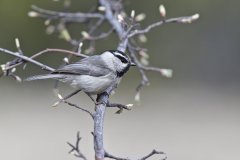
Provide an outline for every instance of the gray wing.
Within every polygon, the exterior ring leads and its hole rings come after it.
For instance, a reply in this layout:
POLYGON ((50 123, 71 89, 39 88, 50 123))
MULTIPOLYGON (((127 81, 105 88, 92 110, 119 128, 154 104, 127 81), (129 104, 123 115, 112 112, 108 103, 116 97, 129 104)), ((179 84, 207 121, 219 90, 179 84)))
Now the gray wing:
POLYGON ((83 75, 88 75, 97 77, 106 75, 111 72, 111 70, 107 68, 106 64, 102 61, 100 56, 99 55, 95 55, 95 56, 88 57, 81 60, 77 62, 70 64, 64 66, 58 69, 51 74, 66 74, 83 75))

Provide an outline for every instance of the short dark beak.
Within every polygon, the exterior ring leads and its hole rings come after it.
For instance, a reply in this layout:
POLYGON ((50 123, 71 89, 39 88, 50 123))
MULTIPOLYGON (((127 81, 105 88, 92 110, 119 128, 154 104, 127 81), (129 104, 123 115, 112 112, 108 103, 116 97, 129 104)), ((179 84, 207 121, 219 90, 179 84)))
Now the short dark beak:
POLYGON ((136 64, 132 62, 129 64, 132 66, 136 66, 136 64))

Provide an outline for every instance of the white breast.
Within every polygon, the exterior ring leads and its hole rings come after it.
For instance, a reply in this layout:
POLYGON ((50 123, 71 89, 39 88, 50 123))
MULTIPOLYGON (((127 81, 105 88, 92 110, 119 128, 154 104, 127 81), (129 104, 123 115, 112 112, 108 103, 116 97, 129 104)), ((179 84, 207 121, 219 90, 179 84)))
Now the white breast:
POLYGON ((92 94, 98 94, 104 92, 107 88, 111 86, 115 79, 116 78, 111 75, 112 74, 108 74, 108 75, 98 77, 94 77, 87 75, 74 76, 73 81, 72 79, 71 85, 76 88, 82 89, 85 92, 92 94))

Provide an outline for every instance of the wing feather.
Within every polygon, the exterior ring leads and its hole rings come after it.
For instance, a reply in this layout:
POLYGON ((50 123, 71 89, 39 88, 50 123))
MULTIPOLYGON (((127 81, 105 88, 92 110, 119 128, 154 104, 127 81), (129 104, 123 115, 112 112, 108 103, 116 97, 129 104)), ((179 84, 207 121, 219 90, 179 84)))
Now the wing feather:
POLYGON ((112 71, 109 69, 108 69, 105 63, 102 62, 100 58, 102 58, 98 55, 96 55, 94 56, 88 57, 81 60, 72 64, 69 64, 62 67, 53 72, 52 74, 66 74, 83 75, 88 75, 92 76, 97 77, 103 76, 108 74, 112 71))

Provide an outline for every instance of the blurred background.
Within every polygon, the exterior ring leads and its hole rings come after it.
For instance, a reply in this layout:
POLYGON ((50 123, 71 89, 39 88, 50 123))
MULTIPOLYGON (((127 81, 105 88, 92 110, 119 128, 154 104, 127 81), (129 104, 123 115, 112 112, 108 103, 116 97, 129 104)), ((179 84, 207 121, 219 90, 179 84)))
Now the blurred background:
MULTIPOLYGON (((149 153, 153 148, 166 152, 169 159, 174 160, 184 160, 188 159, 201 160, 216 160, 239 159, 240 137, 240 96, 240 61, 239 46, 240 34, 239 9, 240 1, 208 0, 150 0, 146 1, 126 0, 124 2, 129 15, 133 8, 137 13, 146 13, 147 17, 143 22, 143 27, 159 19, 158 5, 164 4, 167 10, 167 17, 174 17, 191 15, 196 13, 200 13, 200 19, 191 25, 169 24, 155 29, 147 34, 148 42, 142 45, 149 49, 151 65, 174 70, 174 75, 172 79, 167 79, 156 73, 147 73, 152 84, 141 91, 141 103, 134 102, 135 89, 140 79, 137 70, 133 68, 124 78, 117 90, 116 94, 111 97, 112 101, 124 103, 134 103, 133 111, 125 111, 119 115, 114 114, 116 109, 108 109, 105 120, 105 147, 110 153, 125 157, 136 158, 149 153)), ((0 159, 11 160, 56 160, 77 159, 66 152, 71 149, 67 146, 66 141, 75 142, 76 132, 80 131, 82 137, 81 148, 88 158, 93 160, 93 143, 91 134, 92 128, 92 122, 90 118, 80 111, 63 104, 56 108, 49 107, 57 100, 52 91, 54 80, 24 83, 18 83, 12 79, 4 77, 0 79, 0 159)), ((71 46, 56 35, 46 35, 44 20, 28 18, 27 14, 32 4, 51 10, 62 10, 63 1, 56 2, 49 0, 23 0, 19 1, 9 0, 0 0, 0 47, 15 51, 15 45, 14 38, 19 37, 22 49, 27 56, 47 48, 60 48, 72 50, 71 46)), ((82 1, 72 0, 71 11, 88 11, 91 6, 96 4, 95 0, 82 1)), ((73 98, 72 101, 83 106, 93 109, 93 103, 82 93, 73 98)), ((62 63, 60 58, 50 54, 40 57, 39 61, 54 66, 62 63)), ((29 64, 26 70, 17 72, 23 77, 44 73, 39 68, 29 64)), ((109 49, 116 48, 115 37, 105 40, 98 48, 99 52, 109 49)), ((60 90, 65 95, 73 90, 68 85, 61 85, 60 90)), ((0 52, 0 64, 13 58, 0 52)), ((78 37, 81 33, 81 26, 72 34, 78 37)))

